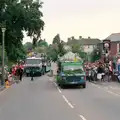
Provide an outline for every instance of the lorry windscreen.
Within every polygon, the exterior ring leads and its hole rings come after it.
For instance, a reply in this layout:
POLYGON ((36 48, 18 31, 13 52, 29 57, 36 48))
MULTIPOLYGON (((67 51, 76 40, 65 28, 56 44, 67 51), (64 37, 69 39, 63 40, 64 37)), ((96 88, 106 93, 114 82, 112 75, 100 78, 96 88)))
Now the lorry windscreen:
POLYGON ((75 73, 84 73, 83 67, 79 66, 75 66, 71 65, 73 66, 65 66, 63 67, 63 71, 66 73, 72 73, 70 72, 75 73))
POLYGON ((27 59, 26 62, 26 64, 40 64, 41 62, 41 60, 39 59, 27 59))

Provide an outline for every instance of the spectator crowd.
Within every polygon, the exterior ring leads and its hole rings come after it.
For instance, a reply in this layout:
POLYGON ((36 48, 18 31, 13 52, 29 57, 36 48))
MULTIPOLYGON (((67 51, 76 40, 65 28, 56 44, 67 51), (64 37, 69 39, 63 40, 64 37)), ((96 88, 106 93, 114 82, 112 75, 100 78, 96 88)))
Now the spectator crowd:
POLYGON ((108 63, 104 63, 104 61, 97 61, 94 63, 85 63, 84 66, 86 73, 86 77, 88 81, 108 81, 108 82, 112 81, 116 81, 117 79, 116 75, 115 77, 116 73, 116 63, 115 63, 112 61, 111 61, 108 63))
MULTIPOLYGON (((22 81, 22 77, 24 73, 24 63, 25 62, 21 61, 15 64, 10 68, 7 67, 9 66, 5 66, 4 69, 4 77, 6 83, 8 81, 10 84, 17 83, 20 81, 22 81)), ((0 70, 0 78, 2 81, 2 67, 0 70)))

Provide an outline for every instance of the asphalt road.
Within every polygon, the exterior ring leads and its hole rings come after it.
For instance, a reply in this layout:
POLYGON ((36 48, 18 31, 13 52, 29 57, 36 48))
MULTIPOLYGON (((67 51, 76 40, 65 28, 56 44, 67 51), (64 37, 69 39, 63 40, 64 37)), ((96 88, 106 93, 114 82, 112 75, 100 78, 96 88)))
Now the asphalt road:
POLYGON ((34 78, 36 79, 32 82, 29 78, 24 78, 24 81, 18 84, 14 84, 11 88, 5 90, 0 93, 0 120, 120 120, 120 85, 117 83, 99 83, 95 84, 91 83, 87 83, 87 87, 86 89, 78 88, 72 88, 60 89, 56 84, 53 78, 46 75, 45 76, 34 78))

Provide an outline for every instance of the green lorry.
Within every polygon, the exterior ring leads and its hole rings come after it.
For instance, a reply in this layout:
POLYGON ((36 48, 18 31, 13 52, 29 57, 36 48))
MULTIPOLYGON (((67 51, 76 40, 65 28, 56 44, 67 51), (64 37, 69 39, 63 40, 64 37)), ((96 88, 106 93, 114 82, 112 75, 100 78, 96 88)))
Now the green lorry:
POLYGON ((86 80, 85 71, 84 71, 82 62, 59 62, 58 65, 57 77, 56 77, 58 85, 62 87, 68 85, 76 85, 83 86, 83 88, 86 88, 86 80))

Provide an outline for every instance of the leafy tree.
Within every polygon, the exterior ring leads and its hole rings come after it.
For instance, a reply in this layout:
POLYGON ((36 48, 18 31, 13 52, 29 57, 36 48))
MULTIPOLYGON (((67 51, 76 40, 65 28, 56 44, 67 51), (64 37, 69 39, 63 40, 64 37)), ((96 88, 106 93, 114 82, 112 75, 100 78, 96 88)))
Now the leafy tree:
POLYGON ((79 51, 79 56, 84 59, 86 56, 88 54, 83 51, 79 51))
POLYGON ((47 50, 47 55, 48 59, 51 59, 53 61, 57 61, 58 57, 58 51, 51 45, 50 44, 47 50))
POLYGON ((47 47, 36 47, 34 50, 34 52, 38 53, 42 53, 46 54, 47 47))
POLYGON ((48 53, 52 60, 53 59, 55 62, 58 58, 59 55, 60 57, 64 55, 66 52, 66 50, 64 48, 64 42, 60 39, 60 35, 58 33, 53 39, 53 44, 49 46, 49 47, 48 51, 49 49, 48 53))
POLYGON ((44 40, 39 40, 36 44, 38 45, 34 48, 34 52, 41 53, 42 53, 46 54, 48 47, 48 43, 44 40))
POLYGON ((83 48, 80 44, 74 43, 70 45, 72 49, 73 54, 74 53, 77 53, 81 59, 82 58, 85 62, 87 54, 87 53, 84 52, 83 48))
POLYGON ((65 48, 64 50, 64 45, 62 41, 58 44, 58 53, 60 57, 64 55, 66 52, 65 48))
POLYGON ((53 44, 59 44, 61 42, 60 37, 60 35, 58 33, 53 39, 53 44))
POLYGON ((18 44, 16 46, 13 44, 12 43, 10 51, 9 55, 9 59, 12 61, 17 61, 21 59, 24 59, 26 55, 25 49, 24 48, 22 44, 22 43, 18 44))
POLYGON ((30 42, 28 42, 24 44, 24 47, 26 51, 31 50, 32 50, 33 44, 30 42))
MULTIPOLYGON (((24 36, 23 35, 23 31, 26 31, 28 36, 33 37, 33 43, 35 44, 40 37, 42 31, 44 26, 44 22, 42 19, 43 15, 41 11, 40 12, 40 8, 42 8, 42 2, 37 2, 33 0, 1 0, 0 5, 0 23, 1 23, 5 22, 7 30, 6 31, 5 42, 5 46, 7 54, 9 59, 12 60, 16 61, 18 59, 24 56, 25 54, 25 52, 23 48, 22 41, 24 36)), ((2 34, 0 31, 0 43, 2 43, 2 34)))
POLYGON ((40 40, 39 42, 38 40, 37 46, 42 47, 42 46, 47 47, 48 47, 48 43, 44 40, 40 40))
POLYGON ((91 54, 91 61, 94 62, 100 59, 101 57, 101 51, 98 49, 94 49, 92 53, 91 54))
POLYGON ((80 45, 78 44, 72 44, 72 52, 75 53, 79 53, 80 49, 80 45))

